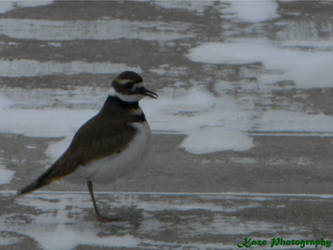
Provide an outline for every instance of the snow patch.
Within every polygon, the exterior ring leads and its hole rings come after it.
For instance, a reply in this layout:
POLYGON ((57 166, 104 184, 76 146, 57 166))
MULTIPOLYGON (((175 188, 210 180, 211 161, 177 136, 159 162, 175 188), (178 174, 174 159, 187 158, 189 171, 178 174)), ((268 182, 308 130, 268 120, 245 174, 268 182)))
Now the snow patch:
POLYGON ((260 128, 256 131, 271 131, 306 132, 333 132, 333 116, 330 116, 322 114, 310 114, 298 112, 294 112, 283 110, 271 110, 265 112, 260 121, 260 128))
POLYGON ((74 134, 73 132, 71 135, 67 136, 63 139, 55 143, 50 144, 47 148, 45 152, 46 154, 50 159, 54 161, 59 158, 66 149, 67 149, 71 142, 74 134))
POLYGON ((22 77, 41 76, 57 74, 64 74, 69 75, 85 73, 98 74, 103 74, 118 73, 125 70, 132 70, 140 73, 141 69, 137 67, 129 67, 124 64, 103 63, 95 62, 91 63, 80 61, 74 61, 67 63, 62 63, 54 61, 39 62, 39 61, 23 59, 15 60, 0 60, 0 77, 22 77))
POLYGON ((0 133, 8 133, 21 134, 32 137, 49 137, 47 138, 61 137, 73 134, 82 124, 93 116, 97 112, 94 110, 82 110, 60 109, 47 109, 43 110, 29 109, 0 109, 0 116, 7 118, 0 122, 0 133))
POLYGON ((278 3, 272 0, 257 1, 249 0, 244 0, 240 1, 230 1, 230 6, 229 11, 235 15, 236 15, 236 17, 242 21, 252 23, 270 20, 279 17, 278 12, 278 3))
POLYGON ((259 77, 260 82, 267 84, 271 84, 280 81, 293 81, 298 88, 329 87, 333 87, 333 71, 331 70, 333 63, 332 51, 318 51, 314 53, 310 51, 303 51, 275 46, 270 42, 266 40, 250 39, 240 39, 232 42, 220 43, 205 43, 189 51, 188 58, 193 61, 202 63, 223 64, 232 64, 237 65, 259 63, 263 65, 262 73, 259 77))
POLYGON ((9 184, 13 178, 15 174, 15 172, 11 170, 5 168, 5 167, 0 161, 0 185, 9 184))
POLYGON ((189 152, 198 154, 207 153, 211 153, 223 150, 233 150, 237 151, 248 150, 253 146, 252 139, 248 136, 246 132, 250 127, 250 122, 251 112, 246 111, 241 108, 231 96, 216 97, 201 87, 189 89, 176 89, 178 90, 165 89, 157 102, 147 99, 141 105, 147 114, 147 118, 153 130, 158 131, 171 131, 188 135, 180 146, 189 152))
POLYGON ((180 22, 171 22, 167 23, 163 22, 141 22, 115 19, 109 20, 107 19, 86 21, 88 20, 62 21, 45 20, 23 19, 18 19, 6 18, 4 19, 0 19, 0 33, 9 37, 19 39, 27 39, 47 41, 91 40, 109 40, 126 38, 127 39, 139 39, 147 41, 152 41, 156 40, 161 41, 166 41, 185 38, 194 36, 186 32, 189 26, 180 22))
POLYGON ((214 152, 231 150, 236 151, 243 151, 248 150, 254 146, 251 138, 245 132, 235 131, 227 131, 223 128, 213 128, 199 129, 190 133, 183 141, 180 146, 182 148, 191 153, 196 154, 205 154, 214 152))
POLYGON ((226 0, 212 1, 206 1, 189 0, 185 1, 155 1, 150 4, 152 4, 162 8, 173 9, 178 9, 190 11, 200 15, 205 15, 205 13, 209 8, 213 8, 219 12, 222 18, 236 18, 238 22, 240 20, 246 22, 252 23, 270 20, 279 17, 278 10, 278 3, 272 0, 258 1, 247 0, 237 1, 226 0))
POLYGON ((4 0, 0 1, 0 13, 5 13, 10 11, 16 8, 17 7, 35 7, 49 5, 53 3, 55 1, 53 0, 4 0))
MULTIPOLYGON (((17 201, 20 205, 38 208, 43 210, 43 213, 36 216, 31 216, 32 222, 23 226, 19 226, 16 231, 29 236, 38 242, 43 249, 52 250, 63 250, 72 249, 79 245, 83 245, 107 247, 122 247, 135 248, 140 244, 141 240, 129 234, 108 236, 102 236, 98 235, 98 230, 95 224, 85 222, 84 226, 77 223, 79 222, 72 223, 75 219, 69 216, 69 211, 75 214, 78 211, 82 212, 82 208, 86 208, 85 202, 78 198, 72 195, 65 195, 58 197, 60 199, 54 200, 47 197, 43 198, 33 199, 22 198, 17 201), (69 206, 71 209, 67 210, 69 206), (78 203, 80 207, 78 209, 78 203)), ((89 202, 90 208, 91 208, 90 200, 89 202)))

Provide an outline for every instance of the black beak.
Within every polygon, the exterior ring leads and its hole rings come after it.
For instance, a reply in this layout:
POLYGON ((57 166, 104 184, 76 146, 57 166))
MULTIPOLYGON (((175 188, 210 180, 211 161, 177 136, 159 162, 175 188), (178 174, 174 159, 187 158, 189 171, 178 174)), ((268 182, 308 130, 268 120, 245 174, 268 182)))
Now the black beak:
POLYGON ((142 87, 138 89, 141 94, 148 96, 152 98, 157 99, 158 95, 154 92, 149 90, 144 87, 142 87))

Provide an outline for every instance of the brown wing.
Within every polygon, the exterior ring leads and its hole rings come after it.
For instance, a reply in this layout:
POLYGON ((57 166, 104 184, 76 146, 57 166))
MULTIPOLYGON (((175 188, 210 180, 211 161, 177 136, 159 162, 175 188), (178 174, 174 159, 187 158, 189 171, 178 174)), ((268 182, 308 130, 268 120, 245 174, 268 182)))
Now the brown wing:
POLYGON ((53 181, 72 173, 78 166, 84 166, 92 160, 98 159, 114 153, 118 153, 125 147, 126 147, 133 137, 135 132, 134 128, 128 125, 125 120, 128 122, 128 117, 105 115, 102 111, 85 123, 76 133, 69 147, 59 159, 43 174, 35 181, 18 192, 20 194, 27 193, 46 185, 53 181), (120 148, 119 145, 123 145, 120 148))

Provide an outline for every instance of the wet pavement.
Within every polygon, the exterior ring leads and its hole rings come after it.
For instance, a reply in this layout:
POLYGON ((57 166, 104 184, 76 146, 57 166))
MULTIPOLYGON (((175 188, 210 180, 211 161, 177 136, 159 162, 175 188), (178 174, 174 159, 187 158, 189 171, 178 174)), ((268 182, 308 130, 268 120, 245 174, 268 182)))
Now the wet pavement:
MULTIPOLYGON (((7 115, 0 122, 0 199, 2 209, 0 215, 0 249, 234 249, 246 238, 268 241, 266 246, 255 246, 261 249, 270 249, 273 237, 288 240, 333 240, 332 128, 327 123, 333 114, 332 103, 333 83, 323 81, 330 76, 325 67, 313 73, 318 82, 303 78, 270 66, 265 56, 263 61, 238 63, 226 62, 212 63, 201 54, 199 59, 190 52, 206 43, 236 43, 269 41, 281 48, 298 52, 300 63, 308 52, 325 57, 333 50, 332 2, 306 1, 266 1, 275 5, 274 13, 263 11, 275 18, 246 15, 239 6, 233 5, 228 1, 186 2, 164 1, 151 2, 147 1, 55 1, 49 5, 27 7, 14 5, 6 11, 0 10, 0 115, 7 115), (210 109, 197 111, 191 106, 183 110, 179 108, 186 99, 177 99, 177 104, 168 103, 155 113, 150 108, 155 103, 146 101, 143 106, 153 129, 152 149, 145 165, 117 182, 101 186, 96 183, 97 198, 103 212, 120 214, 124 221, 105 225, 96 221, 86 187, 64 181, 56 182, 40 191, 23 197, 15 198, 14 191, 28 183, 49 165, 63 149, 63 138, 69 138, 78 126, 101 107, 114 76, 125 69, 138 71, 143 75, 147 86, 161 95, 160 103, 169 92, 176 97, 187 91, 204 89, 211 100, 228 100, 222 105, 218 102, 213 103, 210 109), (212 150, 206 138, 206 153, 200 153, 189 138, 211 126, 229 127, 246 134, 247 148, 236 149, 228 146, 212 150), (187 127, 177 130, 178 124, 215 108, 223 114, 215 121, 216 112, 197 120, 187 127), (237 107, 236 118, 224 111, 235 106, 229 106, 228 99, 237 107), (55 119, 48 124, 45 117, 53 111, 55 119), (153 120, 157 113, 161 113, 162 120, 153 120), (62 127, 60 122, 63 117, 69 121, 62 127), (69 112, 67 117, 57 116, 69 112)), ((276 249, 300 248, 300 245, 275 245, 276 249)), ((327 249, 330 245, 317 245, 318 249, 327 249)), ((304 249, 317 248, 307 244, 304 249)), ((262 7, 265 3, 256 1, 262 7)))

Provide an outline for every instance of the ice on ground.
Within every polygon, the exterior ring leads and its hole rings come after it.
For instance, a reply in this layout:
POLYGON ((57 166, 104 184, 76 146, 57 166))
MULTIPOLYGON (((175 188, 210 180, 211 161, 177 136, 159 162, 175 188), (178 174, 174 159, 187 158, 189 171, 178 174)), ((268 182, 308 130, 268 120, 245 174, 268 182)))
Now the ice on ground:
POLYGON ((67 135, 66 137, 59 141, 55 143, 50 144, 47 148, 45 152, 48 157, 53 161, 54 161, 59 158, 62 154, 68 147, 70 144, 71 143, 74 132, 70 135, 67 135))
MULTIPOLYGON (((324 18, 319 22, 312 18, 301 19, 303 20, 298 19, 291 21, 285 22, 287 21, 279 21, 274 24, 280 30, 276 34, 276 38, 278 41, 297 40, 301 42, 304 41, 316 41, 320 42, 322 40, 332 41, 333 33, 333 28, 332 21, 328 18, 324 18)), ((324 1, 320 2, 324 4, 324 1)))
POLYGON ((98 246, 102 247, 109 246, 121 248, 123 247, 130 248, 136 248, 140 243, 140 239, 133 237, 135 236, 127 235, 119 236, 99 237, 95 231, 97 230, 91 227, 82 226, 81 229, 72 225, 60 224, 56 226, 50 225, 52 227, 42 230, 38 225, 40 224, 36 224, 29 227, 26 231, 22 232, 30 236, 35 240, 41 245, 43 249, 52 250, 67 250, 72 249, 79 245, 98 246))
MULTIPOLYGON (((204 244, 200 241, 194 241, 189 244, 183 244, 183 239, 192 239, 198 236, 204 237, 209 236, 231 235, 232 236, 247 235, 255 233, 274 233, 278 231, 289 235, 300 234, 305 235, 309 233, 308 228, 300 226, 286 225, 282 223, 273 223, 257 220, 245 220, 237 217, 237 212, 253 209, 267 208, 266 200, 279 200, 281 195, 264 194, 266 195, 242 193, 219 195, 199 195, 179 194, 175 195, 151 194, 140 195, 131 193, 125 194, 114 194, 107 192, 105 201, 112 207, 125 210, 129 208, 140 213, 140 235, 136 234, 137 225, 133 225, 130 221, 116 223, 112 226, 117 227, 117 232, 113 230, 107 225, 96 222, 94 216, 92 221, 87 218, 87 214, 94 211, 88 194, 38 194, 18 198, 14 202, 23 209, 28 207, 27 212, 24 216, 24 224, 21 213, 18 217, 15 213, 4 213, 0 218, 0 223, 11 232, 15 232, 25 239, 33 240, 44 249, 72 249, 84 245, 89 248, 98 247, 139 248, 148 247, 156 249, 162 246, 175 247, 204 248, 211 247, 216 248, 218 243, 214 240, 210 243, 204 244), (158 233, 163 232, 169 227, 171 222, 174 230, 179 237, 172 243, 163 238, 158 242, 156 237, 158 233), (182 223, 175 223, 164 218, 176 214, 182 223), (199 211, 202 216, 197 216, 199 211)), ((131 218, 135 219, 135 212, 131 218)), ((280 205, 277 201, 276 208, 280 205)))
POLYGON ((62 137, 73 133, 86 121, 96 114, 96 110, 82 110, 60 109, 45 109, 41 110, 31 109, 2 109, 0 112, 0 116, 7 117, 0 122, 0 133, 8 133, 21 134, 32 137, 62 137))
MULTIPOLYGON (((126 234, 122 235, 105 236, 103 237, 99 236, 98 231, 94 223, 85 223, 84 227, 76 223, 73 224, 69 223, 73 220, 72 216, 69 216, 69 211, 74 214, 78 211, 82 211, 82 208, 87 208, 86 203, 72 195, 63 195, 59 200, 59 194, 56 200, 45 197, 35 200, 23 198, 17 200, 17 203, 21 205, 42 209, 43 212, 37 216, 31 216, 32 222, 23 226, 15 227, 15 231, 29 236, 40 244, 43 249, 52 250, 72 249, 80 245, 100 246, 123 247, 130 247, 135 248, 140 244, 141 240, 131 235, 126 234), (70 211, 67 207, 71 207, 70 211)), ((91 208, 90 201, 89 202, 89 208, 91 208)))
MULTIPOLYGON (((187 135, 188 136, 181 146, 187 151, 195 153, 208 153, 223 150, 247 150, 253 145, 252 140, 246 133, 251 127, 250 119, 252 115, 251 112, 244 111, 236 102, 232 97, 226 96, 219 98, 214 96, 206 90, 200 87, 187 90, 178 88, 175 92, 171 89, 165 89, 158 100, 143 99, 142 105, 153 131, 170 131, 187 135)), ((0 123, 0 133, 8 133, 23 134, 27 136, 38 137, 66 137, 65 139, 53 145, 47 150, 47 154, 53 159, 59 156, 66 148, 75 132, 82 124, 93 116, 98 111, 93 109, 84 109, 76 110, 63 108, 53 109, 48 108, 40 109, 23 109, 10 107, 10 100, 3 98, 3 102, 0 101, 1 106, 0 115, 7 118, 0 123), (6 102, 9 106, 6 107, 6 102)), ((84 100, 84 92, 79 92, 80 98, 84 100)), ((75 91, 69 98, 75 99, 75 91)))
POLYGON ((191 153, 197 154, 210 153, 214 152, 231 150, 236 151, 244 151, 248 150, 254 146, 252 138, 248 136, 246 132, 238 131, 227 131, 222 127, 220 128, 213 128, 199 129, 190 133, 183 141, 180 145, 180 147, 191 153))
POLYGON ((17 6, 22 7, 35 7, 49 5, 53 3, 55 1, 53 0, 12 0, 17 6))
POLYGON ((331 69, 333 66, 333 51, 318 51, 314 53, 310 51, 304 51, 293 49, 280 47, 267 40, 251 39, 240 39, 224 43, 205 43, 189 51, 188 58, 193 61, 201 63, 224 64, 232 64, 237 65, 259 63, 263 65, 263 72, 259 77, 260 82, 266 84, 270 84, 281 81, 293 81, 298 88, 329 87, 333 87, 333 72, 331 69))
POLYGON ((107 62, 103 63, 97 62, 92 62, 90 63, 82 61, 75 61, 63 63, 54 61, 41 62, 34 60, 22 59, 17 60, 0 60, 0 77, 21 77, 38 76, 42 76, 56 74, 66 74, 68 75, 84 73, 99 74, 104 74, 117 73, 124 70, 133 70, 140 73, 141 69, 138 67, 129 67, 124 64, 116 64, 107 62))
POLYGON ((3 95, 0 95, 0 110, 5 109, 11 106, 14 102, 8 98, 3 95))
POLYGON ((0 89, 0 109, 4 108, 17 109, 44 109, 50 108, 54 109, 65 108, 71 108, 76 110, 81 109, 99 109, 105 100, 108 91, 106 88, 91 86, 86 86, 74 87, 70 89, 37 88, 31 88, 7 87, 0 89))
MULTIPOLYGON (((180 146, 189 152, 198 154, 229 150, 239 151, 248 150, 254 146, 250 132, 333 132, 333 117, 328 115, 282 110, 257 110, 253 103, 257 100, 237 98, 218 88, 221 83, 216 83, 216 90, 218 94, 214 95, 203 87, 197 86, 190 89, 176 88, 178 89, 168 88, 158 91, 160 96, 157 100, 149 99, 143 99, 141 104, 153 132, 158 133, 168 132, 187 135, 180 146)), ((19 95, 20 106, 13 105, 19 100, 14 101, 4 96, 0 96, 0 115, 7 118, 0 122, 0 133, 8 133, 21 134, 34 137, 66 137, 60 141, 49 146, 46 152, 51 159, 55 159, 61 155, 70 143, 72 137, 80 126, 98 112, 106 97, 106 91, 101 90, 95 91, 92 99, 88 90, 81 89, 70 91, 70 95, 62 97, 64 103, 70 99, 73 105, 80 105, 80 100, 96 108, 88 109, 81 109, 44 107, 48 100, 53 99, 52 95, 62 95, 60 90, 49 90, 42 94, 37 91, 33 93, 28 91, 23 93, 16 91, 4 91, 9 95, 19 95), (34 99, 34 95, 41 95, 48 98, 36 102, 34 108, 19 108, 34 99)), ((234 86, 230 83, 229 90, 234 86)))
POLYGON ((258 22, 270 20, 279 17, 278 12, 278 7, 279 7, 277 2, 273 0, 257 1, 248 0, 245 0, 241 1, 230 1, 231 6, 230 7, 228 11, 232 13, 242 21, 247 22, 258 22))
POLYGON ((190 0, 188 1, 155 1, 150 4, 152 4, 162 8, 173 9, 181 9, 190 11, 195 12, 200 15, 204 15, 209 8, 213 8, 219 12, 222 18, 230 19, 231 18, 246 22, 252 23, 270 20, 279 17, 278 10, 278 4, 275 0, 256 1, 246 0, 240 1, 222 0, 216 1, 208 0, 204 1, 190 0))
MULTIPOLYGON (((11 170, 5 168, 5 167, 1 162, 0 160, 0 185, 6 184, 10 183, 13 178, 15 174, 15 172, 11 170)), ((0 159, 1 161, 1 157, 0 159)))
POLYGON ((165 131, 174 131, 187 134, 187 132, 194 131, 199 128, 203 128, 224 127, 230 131, 245 131, 249 129, 249 124, 241 121, 247 121, 251 115, 240 107, 237 102, 233 97, 225 95, 219 97, 215 96, 203 87, 195 87, 190 89, 184 89, 180 88, 175 90, 167 88, 159 92, 160 96, 158 100, 144 99, 141 106, 143 107, 150 123, 155 130, 165 131))
POLYGON ((200 15, 203 15, 207 8, 214 6, 217 2, 208 0, 204 1, 191 0, 187 1, 169 1, 159 0, 157 1, 151 1, 151 5, 152 4, 161 8, 172 9, 180 9, 187 10, 193 12, 195 12, 200 15))
POLYGON ((10 11, 16 8, 17 7, 35 7, 49 5, 53 3, 55 1, 53 0, 4 0, 0 1, 0 13, 5 13, 10 11))
POLYGON ((5 13, 12 10, 13 8, 14 10, 14 3, 11 1, 1 1, 0 4, 0 13, 5 13))
MULTIPOLYGON (((161 94, 158 100, 144 99, 141 105, 145 112, 149 123, 153 131, 161 132, 166 131, 188 135, 180 146, 189 152, 198 154, 229 150, 241 151, 250 149, 253 145, 252 138, 248 136, 246 131, 250 129, 251 122, 249 122, 252 113, 241 110, 240 106, 235 103, 234 99, 227 96, 220 98, 215 97, 206 90, 202 88, 194 88, 189 90, 179 89, 175 92, 171 89, 165 89, 163 94, 161 94)), ((69 114, 70 118, 66 119, 67 124, 62 128, 56 123, 52 122, 50 126, 46 126, 45 135, 50 132, 53 125, 55 134, 58 130, 66 138, 54 144, 50 145, 46 152, 51 159, 56 159, 68 146, 75 131, 74 127, 78 128, 82 124, 79 124, 78 114, 69 114)), ((44 127, 48 121, 46 117, 44 125, 32 124, 25 133, 33 136, 34 126, 39 126, 44 127)), ((53 111, 53 115, 57 114, 61 116, 61 110, 53 111)), ((84 114, 82 114, 82 122, 84 114)), ((29 124, 29 121, 24 122, 29 124)))
POLYGON ((310 114, 298 112, 294 112, 283 110, 271 110, 265 112, 260 121, 260 128, 256 131, 280 131, 303 132, 333 132, 333 116, 330 116, 322 114, 310 114))
POLYGON ((211 153, 223 150, 234 150, 236 151, 247 150, 253 146, 252 139, 245 133, 251 128, 251 121, 252 114, 237 104, 236 100, 229 96, 216 97, 201 87, 190 89, 178 89, 174 91, 166 88, 157 101, 147 99, 141 104, 147 115, 147 118, 153 129, 157 131, 172 131, 188 135, 181 144, 182 148, 191 153, 211 153))
POLYGON ((128 39, 137 39, 149 41, 157 40, 164 41, 187 38, 194 35, 187 32, 188 28, 188 25, 178 22, 156 22, 141 21, 143 22, 114 19, 110 20, 95 20, 91 21, 83 20, 59 21, 43 20, 21 19, 13 19, 7 18, 5 19, 0 19, 0 33, 9 37, 19 39, 27 39, 47 41, 50 40, 59 41, 78 40, 76 39, 87 40, 91 39, 96 40, 109 40, 125 38, 128 39))
POLYGON ((332 51, 333 49, 333 41, 331 40, 287 40, 285 41, 281 41, 280 43, 282 47, 287 48, 297 49, 301 48, 315 50, 321 50, 332 51))
POLYGON ((15 172, 5 168, 0 165, 0 185, 7 184, 9 184, 13 178, 15 173, 15 172))

